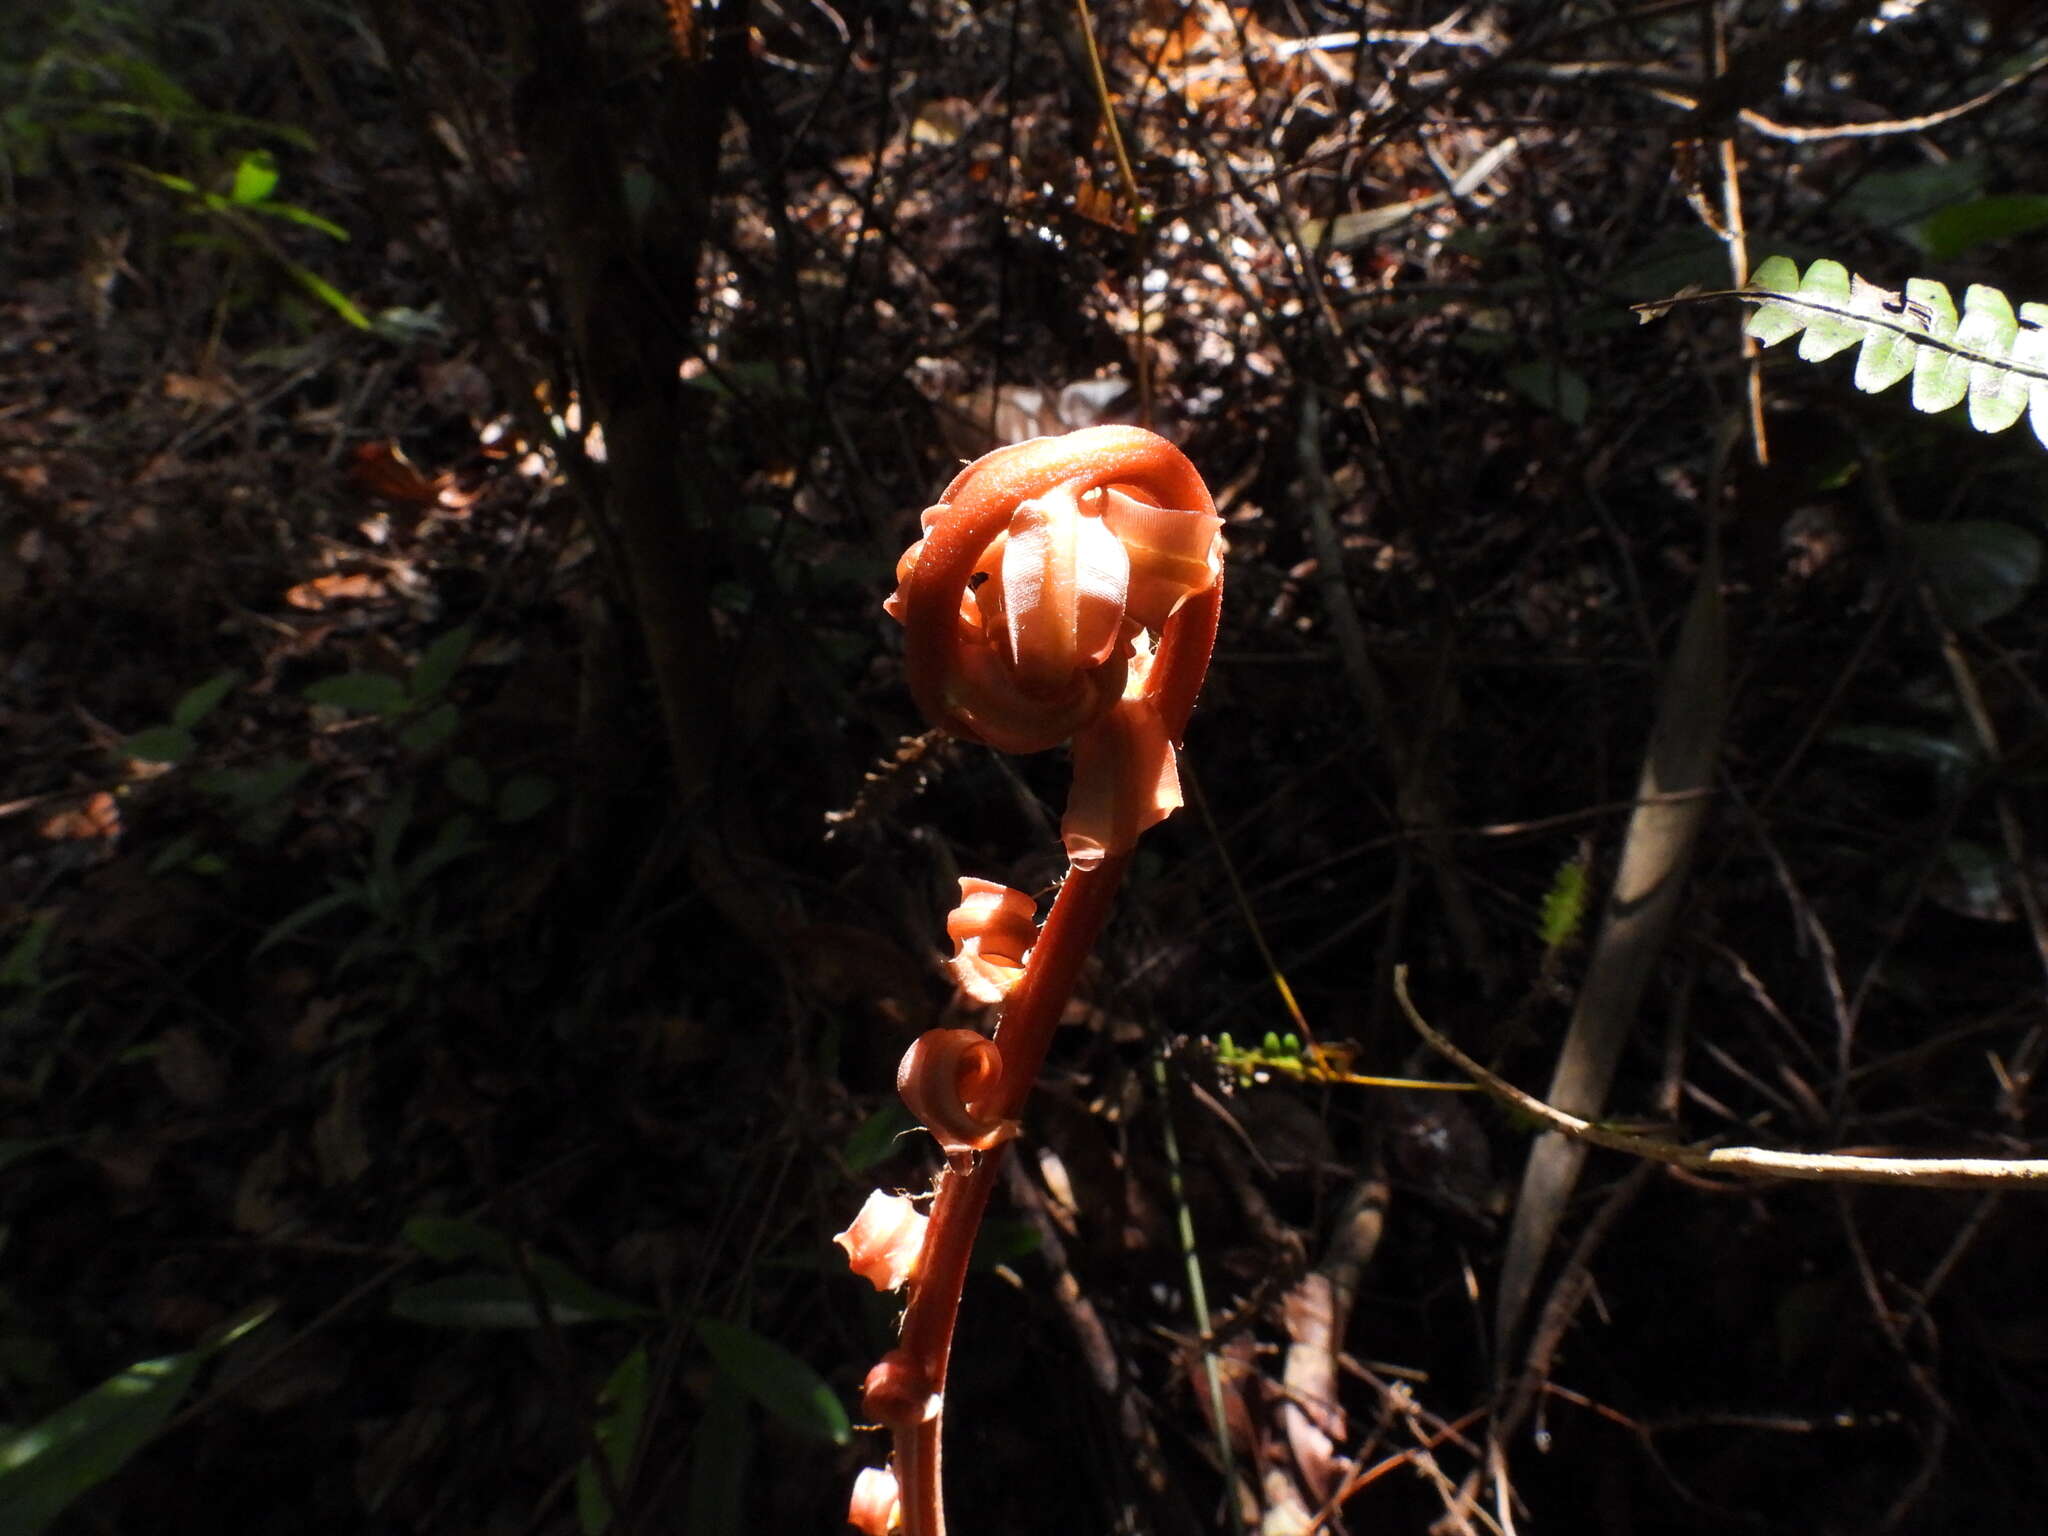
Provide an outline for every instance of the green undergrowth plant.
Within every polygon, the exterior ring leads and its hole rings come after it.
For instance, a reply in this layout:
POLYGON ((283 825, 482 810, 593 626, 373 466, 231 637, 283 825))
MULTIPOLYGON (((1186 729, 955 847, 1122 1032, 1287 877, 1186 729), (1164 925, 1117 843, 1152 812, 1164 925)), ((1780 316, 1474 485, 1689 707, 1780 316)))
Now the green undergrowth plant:
POLYGON ((273 1309, 263 1306, 213 1330, 197 1347, 177 1354, 135 1362, 37 1422, 0 1433, 0 1528, 13 1536, 40 1536, 76 1501, 106 1481, 164 1429, 209 1361, 260 1326, 273 1309))
MULTIPOLYGON (((265 304, 281 279, 291 287, 281 309, 296 310, 302 327, 323 310, 363 330, 373 322, 342 290, 282 242, 285 231, 304 231, 338 244, 351 238, 345 226, 282 194, 286 171, 279 152, 316 155, 320 141, 294 124, 214 108, 207 103, 209 66, 234 57, 246 46, 245 18, 203 6, 169 8, 107 0, 75 0, 15 29, 12 46, 0 45, 0 192, 13 203, 27 179, 61 177, 83 190, 96 188, 91 172, 116 166, 152 194, 167 195, 174 218, 169 245, 221 253, 226 279, 218 304, 222 313, 265 304)), ((87 218, 100 224, 127 224, 127 210, 102 208, 94 201, 87 218)), ((149 265, 156 252, 129 252, 124 234, 117 245, 122 260, 149 265)))
POLYGON ((336 974, 367 962, 399 962, 405 998, 423 980, 444 973, 473 934, 464 922, 444 915, 443 871, 491 846, 484 830, 493 822, 504 828, 530 821, 555 801, 558 786, 543 774, 515 774, 497 779, 473 754, 443 755, 462 726, 462 708, 448 695, 475 639, 472 629, 461 625, 428 644, 406 676, 359 670, 336 674, 307 685, 303 697, 337 719, 390 731, 401 767, 412 771, 386 801, 363 858, 352 871, 330 875, 329 891, 289 913, 264 933, 257 954, 300 935, 333 916, 346 915, 354 932, 334 958, 336 974), (442 813, 441 802, 423 803, 417 782, 438 761, 442 784, 458 808, 442 813))
POLYGON ((1239 1045, 1228 1031, 1218 1034, 1208 1046, 1213 1060, 1225 1077, 1240 1086, 1265 1083, 1277 1078, 1315 1085, 1443 1091, 1470 1091, 1468 1084, 1362 1074, 1355 1071, 1357 1048, 1348 1042, 1305 1043, 1296 1032, 1266 1031, 1256 1046, 1239 1045))
POLYGON ((67 958, 55 911, 33 911, 0 931, 0 1043, 5 1043, 0 1057, 36 1097, 40 1097, 56 1069, 60 1054, 58 1046, 83 992, 84 975, 67 958))
POLYGON ((193 167, 222 164, 229 143, 257 140, 311 152, 318 146, 310 134, 289 124, 208 107, 193 77, 240 51, 231 21, 205 5, 172 8, 137 0, 72 0, 66 5, 23 8, 0 42, 0 165, 10 198, 19 180, 143 156, 161 165, 167 157, 193 167))
POLYGON ((401 1287, 390 1300, 391 1316, 415 1326, 476 1334, 539 1333, 553 1342, 548 1356, 580 1379, 597 1362, 610 1362, 582 1414, 585 1448, 573 1471, 576 1521, 582 1536, 635 1528, 631 1515, 668 1350, 665 1335, 688 1348, 685 1378, 700 1384, 704 1407, 691 1447, 692 1472, 683 1529, 713 1533, 740 1530, 741 1493, 755 1451, 754 1410, 759 1410, 789 1434, 814 1443, 845 1445, 853 1432, 847 1413, 831 1386, 787 1348, 740 1321, 699 1316, 674 1327, 656 1311, 596 1286, 559 1258, 533 1251, 502 1230, 466 1218, 420 1215, 404 1223, 404 1240, 422 1257, 446 1268, 446 1273, 401 1287))
POLYGON ((396 786, 373 797, 360 856, 327 874, 325 891, 290 908, 263 928, 253 953, 331 938, 334 976, 372 964, 388 967, 404 1000, 424 982, 446 972, 476 935, 467 904, 447 882, 450 869, 491 849, 494 837, 535 819, 559 798, 555 779, 540 773, 503 771, 458 748, 465 717, 454 686, 475 645, 475 630, 462 624, 429 641, 403 673, 353 669, 315 680, 301 690, 306 730, 295 741, 258 753, 237 755, 235 742, 258 723, 240 672, 225 670, 184 691, 165 719, 123 738, 119 749, 144 778, 178 774, 210 814, 165 840, 148 861, 151 876, 179 873, 211 880, 231 879, 274 845, 307 794, 342 759, 370 758, 381 766, 369 784, 391 779, 396 786))
POLYGON ((371 319, 332 282, 288 252, 268 226, 282 224, 309 230, 329 240, 344 243, 351 237, 345 227, 277 194, 282 172, 276 157, 269 149, 242 150, 208 185, 187 176, 136 164, 129 169, 175 198, 186 226, 172 241, 183 248, 216 251, 228 262, 229 283, 222 302, 230 307, 251 302, 261 293, 255 274, 274 269, 321 306, 355 329, 371 329, 371 319))
MULTIPOLYGON (((1912 408, 1925 413, 1944 412, 1967 402, 1970 425, 1986 434, 2007 430, 2025 415, 2036 438, 2048 447, 2048 304, 2024 301, 2017 308, 1999 288, 1974 283, 1966 291, 1960 315, 1948 287, 1931 279, 1911 278, 1903 291, 1883 288, 1828 258, 1812 262, 1803 275, 1789 257, 1772 255, 1756 268, 1747 286, 1732 295, 1754 306, 1744 331, 1767 346, 1797 338, 1800 359, 1818 363, 1852 347, 1858 348, 1853 382, 1860 391, 1876 394, 1910 378, 1912 408)), ((1729 296, 1697 293, 1636 307, 1644 320, 1656 318, 1679 301, 1729 296)))
MULTIPOLYGON (((1964 407, 1970 426, 1983 433, 2003 432, 2025 418, 2037 441, 2048 447, 2048 302, 2013 302, 2000 288, 1970 284, 1959 309, 1944 283, 1911 278, 1900 291, 1884 288, 1830 259, 1815 260, 1803 271, 1787 256, 1771 256, 1733 296, 1752 306, 1744 331, 1767 346, 1793 341, 1800 360, 1817 363, 1854 348, 1853 384, 1870 395, 1909 381, 1908 400, 1918 412, 1936 413, 1964 407)), ((1938 879, 1929 885, 1955 910, 1984 917, 2008 916, 2005 892, 2026 880, 2011 840, 2003 853, 1956 831, 1956 819, 1977 790, 2010 782, 2015 777, 1965 700, 1971 685, 1954 647, 1947 647, 1943 666, 1916 682, 1906 698, 1920 719, 1855 721, 1829 730, 1830 743, 1901 763, 1928 777, 1945 816, 1938 879), (1923 723, 1930 712, 1947 717, 1937 729, 1923 723)), ((1878 496, 1899 553, 1914 574, 1937 627, 1970 631, 2012 615, 2037 592, 2045 562, 2038 489, 2030 485, 2005 507, 2008 517, 1958 516, 1926 521, 1878 496)), ((1865 445, 1870 464, 1926 462, 1940 449, 1897 433, 1885 446, 1865 445)), ((1637 307, 1645 320, 1678 302, 1730 295, 1697 294, 1637 307)), ((2032 217, 2048 207, 2014 208, 2009 200, 1982 217, 2032 217)))

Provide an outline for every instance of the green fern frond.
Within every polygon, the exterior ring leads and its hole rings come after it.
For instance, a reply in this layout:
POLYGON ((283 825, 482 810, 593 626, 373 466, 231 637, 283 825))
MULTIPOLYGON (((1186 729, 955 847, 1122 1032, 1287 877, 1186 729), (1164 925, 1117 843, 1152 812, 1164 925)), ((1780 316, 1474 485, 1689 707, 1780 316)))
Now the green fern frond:
POLYGON ((1927 279, 1910 279, 1903 293, 1883 289, 1830 260, 1813 261, 1802 278, 1794 261, 1775 255, 1759 265, 1740 297, 1758 306, 1745 323, 1746 332, 1768 346, 1798 336, 1798 356, 1813 363, 1860 344, 1853 382, 1860 391, 1878 393, 1910 375, 1912 407, 1932 414, 1968 401, 1970 424, 1984 432, 2004 431, 2025 413, 2038 440, 2048 446, 2048 303, 2022 303, 2017 311, 2003 292, 1979 283, 1967 289, 1960 319, 1947 286, 1927 279))
POLYGON ((1576 942, 1580 936, 1589 901, 1588 861, 1582 852, 1560 865, 1540 906, 1539 932, 1546 953, 1552 953, 1576 942))

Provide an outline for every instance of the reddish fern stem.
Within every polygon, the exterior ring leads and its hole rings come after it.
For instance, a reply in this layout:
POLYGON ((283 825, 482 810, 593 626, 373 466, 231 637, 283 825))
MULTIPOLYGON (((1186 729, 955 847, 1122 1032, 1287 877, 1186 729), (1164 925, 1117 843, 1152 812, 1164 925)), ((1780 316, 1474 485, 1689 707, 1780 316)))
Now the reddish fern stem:
MULTIPOLYGON (((943 1536, 940 1441, 944 1393, 953 1336, 971 1252, 1007 1147, 1000 1146, 962 1161, 940 1175, 924 1252, 910 1294, 898 1350, 920 1368, 942 1407, 929 1418, 895 1430, 895 1454, 902 1499, 904 1536, 943 1536)), ((1004 1065, 993 1114, 1000 1119, 1020 1117, 1060 1019, 1111 906, 1129 860, 1128 854, 1110 856, 1094 869, 1070 873, 1043 925, 1024 976, 1005 1004, 995 1038, 1004 1065)))

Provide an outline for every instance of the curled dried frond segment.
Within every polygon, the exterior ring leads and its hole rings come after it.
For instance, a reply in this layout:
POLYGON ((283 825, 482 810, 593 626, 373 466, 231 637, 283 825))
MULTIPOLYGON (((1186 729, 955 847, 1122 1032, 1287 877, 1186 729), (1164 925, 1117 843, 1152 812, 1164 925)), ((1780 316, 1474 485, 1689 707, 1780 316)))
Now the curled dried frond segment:
POLYGON ((1127 692, 1109 712, 1076 737, 1073 746, 1073 783, 1061 830, 1067 856, 1076 869, 1095 868, 1109 854, 1129 850, 1144 831, 1163 820, 1183 803, 1175 752, 1156 700, 1144 689, 1153 659, 1146 657, 1134 664, 1127 692))
POLYGON ((849 1267, 881 1291, 895 1291, 914 1278, 929 1219, 917 1210, 907 1197, 873 1190, 852 1224, 832 1239, 848 1253, 849 1267))
POLYGON ((870 1467, 862 1470, 856 1480, 847 1516, 848 1522, 867 1536, 891 1536, 902 1524, 900 1489, 894 1473, 888 1469, 870 1467))
POLYGON ((1019 1131, 1017 1120, 996 1116, 991 1109, 1002 1082, 1002 1058, 994 1042, 970 1029, 955 1028, 926 1031, 907 1051, 899 1066, 898 1091, 906 1106, 926 1126, 950 1159, 992 1148, 1015 1137, 1019 1131))
POLYGON ((964 876, 960 881, 960 904, 948 914, 946 928, 955 950, 948 967, 962 990, 977 1002, 991 1005, 1000 1003, 1022 978, 1036 934, 1035 904, 1027 894, 989 880, 964 876))
POLYGON ((1179 804, 1170 763, 1213 644, 1221 575, 1221 525, 1204 484, 1178 450, 1155 434, 1133 427, 1098 427, 1000 449, 968 467, 921 519, 923 537, 903 555, 888 611, 905 625, 907 676, 920 705, 937 727, 1006 751, 1031 752, 1099 736, 1086 756, 1092 773, 1109 777, 1075 796, 1086 803, 1066 836, 1071 857, 1128 851, 1137 833, 1179 804), (1125 808, 1142 779, 1153 809, 1131 814, 1125 808), (1121 753, 1142 744, 1143 764, 1125 763, 1121 753), (1159 716, 1156 726, 1141 718, 1149 707, 1159 716))

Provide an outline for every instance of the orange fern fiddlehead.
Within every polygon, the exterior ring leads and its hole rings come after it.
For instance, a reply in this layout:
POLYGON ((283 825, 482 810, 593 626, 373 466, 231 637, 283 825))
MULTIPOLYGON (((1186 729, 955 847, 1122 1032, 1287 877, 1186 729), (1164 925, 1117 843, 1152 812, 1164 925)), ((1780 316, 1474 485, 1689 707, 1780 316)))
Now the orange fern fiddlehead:
POLYGON ((899 1071, 899 1093, 947 1153, 928 1219, 916 1227, 890 1197, 840 1239, 861 1274, 909 1286, 901 1339, 867 1377, 863 1411, 894 1435, 893 1467, 862 1473, 848 1518, 870 1536, 942 1536, 939 1437, 951 1341, 969 1254, 1003 1154, 1138 836, 1181 804, 1175 756, 1213 649, 1221 603, 1221 524, 1202 478, 1171 443, 1138 427, 1104 426, 1002 448, 967 466, 922 518, 922 538, 902 556, 887 611, 904 625, 906 679, 921 709, 936 727, 1007 752, 1036 752, 1071 742, 1074 780, 1061 832, 1071 869, 1043 925, 1034 930, 1031 898, 988 881, 962 880, 962 901, 947 921, 955 979, 974 1000, 1001 1006, 994 1041, 966 1029, 932 1030, 912 1046, 899 1071))

